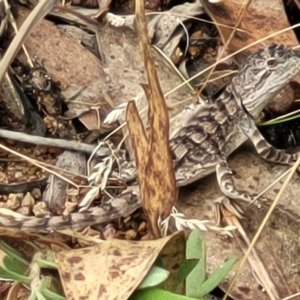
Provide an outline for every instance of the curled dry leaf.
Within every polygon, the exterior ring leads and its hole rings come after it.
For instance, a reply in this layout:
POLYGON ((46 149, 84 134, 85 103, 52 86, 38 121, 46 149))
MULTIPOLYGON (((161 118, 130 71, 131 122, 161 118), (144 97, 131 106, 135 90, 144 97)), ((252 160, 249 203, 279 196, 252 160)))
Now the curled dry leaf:
POLYGON ((106 186, 108 181, 108 178, 112 170, 114 159, 114 158, 110 156, 105 158, 104 158, 102 162, 98 164, 94 167, 94 172, 89 176, 89 180, 91 183, 91 181, 99 186, 102 190, 105 189, 106 186))
MULTIPOLYGON (((113 109, 106 117, 103 123, 110 124, 118 120, 123 116, 127 106, 127 102, 123 103, 122 103, 113 109)), ((138 108, 139 106, 140 108, 142 100, 143 96, 143 93, 140 93, 132 99, 137 103, 138 108)))
MULTIPOLYGON (((88 248, 72 250, 62 250, 54 246, 54 254, 64 289, 67 299, 77 299, 89 297, 89 299, 100 299, 107 300, 112 299, 116 300, 127 299, 137 287, 145 276, 160 253, 164 253, 163 261, 168 261, 167 267, 177 265, 184 254, 184 232, 179 232, 161 239, 150 241, 144 241, 108 240, 102 243, 88 248)), ((177 268, 173 268, 173 271, 177 268)))
POLYGON ((85 210, 90 206, 91 202, 99 196, 100 188, 98 187, 92 187, 85 195, 81 202, 80 201, 79 207, 81 207, 80 211, 84 211, 85 210))
POLYGON ((167 107, 158 79, 148 40, 148 36, 145 19, 144 5, 139 1, 136 2, 136 13, 137 25, 140 34, 139 39, 141 50, 149 80, 149 85, 141 85, 144 89, 148 103, 149 109, 148 113, 150 130, 148 139, 141 119, 138 113, 135 103, 132 100, 128 105, 126 115, 127 124, 135 154, 139 182, 143 207, 148 215, 150 223, 149 226, 150 234, 156 237, 161 237, 161 232, 159 226, 159 221, 163 220, 170 215, 176 196, 176 184, 172 160, 169 147, 169 117, 167 107))
POLYGON ((156 46, 162 49, 170 58, 173 53, 175 49, 178 45, 183 36, 186 36, 186 31, 182 27, 184 21, 187 27, 186 21, 190 19, 193 16, 198 16, 204 13, 202 5, 199 0, 195 2, 191 3, 187 2, 183 4, 175 6, 168 11, 163 14, 157 14, 148 24, 149 37, 156 42, 156 46), (173 38, 176 34, 176 39, 173 38))

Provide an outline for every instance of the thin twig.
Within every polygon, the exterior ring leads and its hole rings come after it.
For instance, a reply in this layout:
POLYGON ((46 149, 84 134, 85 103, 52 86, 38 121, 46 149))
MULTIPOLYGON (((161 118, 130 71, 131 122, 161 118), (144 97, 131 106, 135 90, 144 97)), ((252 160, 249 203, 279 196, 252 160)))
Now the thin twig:
MULTIPOLYGON (((70 141, 61 139, 51 138, 47 138, 39 136, 34 136, 34 135, 17 132, 1 129, 0 130, 0 138, 5 138, 15 140, 22 142, 33 144, 41 146, 49 146, 62 148, 72 150, 83 152, 90 154, 94 151, 97 145, 91 145, 74 141, 70 141)), ((98 149, 96 155, 99 156, 106 156, 112 154, 108 148, 101 147, 103 148, 98 149)))

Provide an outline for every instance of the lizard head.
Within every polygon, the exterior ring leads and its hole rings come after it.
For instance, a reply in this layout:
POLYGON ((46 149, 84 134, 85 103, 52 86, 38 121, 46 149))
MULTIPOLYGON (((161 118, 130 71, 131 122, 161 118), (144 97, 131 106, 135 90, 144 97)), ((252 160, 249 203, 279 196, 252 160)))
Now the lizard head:
POLYGON ((286 46, 279 44, 272 44, 259 49, 247 57, 235 76, 232 81, 232 91, 235 97, 240 104, 253 118, 257 117, 260 113, 281 89, 299 73, 300 69, 300 53, 286 46))

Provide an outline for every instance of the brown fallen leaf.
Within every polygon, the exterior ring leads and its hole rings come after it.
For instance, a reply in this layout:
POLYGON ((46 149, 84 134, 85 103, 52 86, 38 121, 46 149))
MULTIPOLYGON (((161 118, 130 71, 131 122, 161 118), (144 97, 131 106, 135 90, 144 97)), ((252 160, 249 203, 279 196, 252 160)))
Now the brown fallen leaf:
MULTIPOLYGON (((67 192, 69 183, 61 178, 57 177, 53 174, 50 174, 47 182, 47 186, 44 193, 42 198, 49 206, 51 212, 59 215, 63 212, 66 207, 67 197, 67 192)), ((80 174, 84 176, 86 175, 86 159, 83 154, 78 152, 65 151, 57 157, 55 164, 56 167, 69 173, 63 173, 64 176, 70 176, 70 174, 74 174, 74 176, 80 174)))
MULTIPOLYGON (((104 70, 106 74, 106 84, 109 88, 108 93, 113 101, 117 109, 111 113, 115 112, 120 123, 125 122, 125 109, 127 102, 136 98, 137 106, 143 121, 147 120, 147 115, 145 109, 147 106, 147 101, 140 83, 148 83, 149 79, 146 74, 143 59, 140 53, 138 39, 138 35, 136 31, 126 27, 114 27, 107 24, 104 26, 99 26, 99 36, 101 36, 102 49, 102 53, 105 58, 103 65, 104 70)), ((153 55, 161 87, 165 95, 165 99, 169 108, 169 114, 171 118, 177 115, 188 104, 195 100, 191 97, 189 88, 185 85, 177 89, 177 87, 182 83, 182 79, 170 64, 159 52, 152 49, 152 55, 153 55)), ((133 152, 130 143, 125 141, 129 155, 133 160, 133 152)), ((128 133, 126 128, 124 134, 128 133)), ((106 121, 109 123, 108 118, 106 121)))
POLYGON ((63 250, 54 246, 54 254, 66 296, 68 300, 79 299, 95 299, 108 300, 110 299, 119 300, 127 299, 137 287, 143 279, 160 253, 162 252, 163 261, 168 261, 168 267, 174 267, 181 260, 184 254, 185 240, 183 231, 161 239, 150 241, 144 241, 108 240, 98 245, 86 248, 73 250, 63 250))
MULTIPOLYGON (((246 9, 238 28, 242 30, 236 32, 228 46, 229 52, 234 52, 253 42, 271 34, 279 31, 290 26, 281 0, 251 1, 238 0, 238 1, 224 0, 218 3, 214 3, 207 1, 202 1, 206 11, 212 19, 216 25, 223 43, 225 45, 228 39, 231 34, 232 30, 224 25, 232 27, 236 24, 239 17, 238 13, 243 6, 247 5, 246 9)), ((268 43, 272 42, 281 43, 290 46, 294 46, 298 44, 297 39, 293 30, 289 30, 281 34, 277 35, 266 41, 268 43)), ((261 46, 259 44, 248 49, 248 54, 261 46)), ((242 57, 248 55, 246 51, 242 53, 242 57)))
POLYGON ((149 228, 150 236, 157 237, 161 237, 161 232, 159 226, 159 222, 169 216, 176 197, 176 183, 172 160, 169 147, 169 117, 166 103, 164 99, 163 93, 160 87, 148 40, 147 28, 143 3, 137 0, 136 7, 136 13, 137 27, 140 35, 139 42, 144 62, 147 72, 149 80, 149 85, 142 84, 149 106, 148 114, 149 130, 149 138, 147 138, 143 124, 133 100, 128 105, 126 115, 127 124, 134 150, 143 207, 149 218, 149 228))
MULTIPOLYGON (((105 85, 105 76, 102 64, 99 59, 86 49, 74 38, 66 33, 62 32, 50 21, 42 20, 27 39, 25 43, 27 49, 31 57, 36 55, 42 61, 47 72, 55 82, 60 82, 61 94, 65 98, 69 111, 65 112, 68 118, 77 118, 90 130, 98 129, 105 130, 101 123, 111 108, 106 101, 105 95, 107 88, 105 85)), ((24 22, 29 12, 22 7, 18 7, 18 16, 17 20, 18 26, 24 22)), ((21 51, 18 57, 21 61, 25 60, 21 51)))
POLYGON ((184 23, 187 27, 191 25, 187 23, 191 21, 191 17, 195 17, 203 14, 203 7, 199 0, 195 2, 191 3, 186 2, 182 4, 173 7, 164 14, 157 14, 150 20, 148 24, 149 38, 153 41, 155 41, 155 45, 161 49, 170 59, 177 48, 179 44, 182 39, 186 34, 181 24, 184 23))
MULTIPOLYGON (((17 299, 20 295, 20 293, 22 289, 22 284, 19 282, 14 282, 11 286, 8 293, 6 298, 4 299, 9 300, 17 299)), ((26 296, 28 296, 27 294, 26 296)), ((24 294, 24 291, 23 292, 24 294)))

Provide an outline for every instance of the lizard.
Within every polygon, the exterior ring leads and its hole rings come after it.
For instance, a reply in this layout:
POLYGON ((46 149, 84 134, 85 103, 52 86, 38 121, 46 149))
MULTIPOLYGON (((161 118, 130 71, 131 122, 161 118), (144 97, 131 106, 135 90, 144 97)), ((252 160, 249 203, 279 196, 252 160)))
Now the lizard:
POLYGON ((258 195, 251 195, 244 191, 237 190, 234 185, 232 171, 227 162, 226 158, 246 140, 250 140, 259 156, 268 161, 283 164, 291 164, 297 159, 298 154, 290 154, 283 150, 276 149, 267 142, 256 126, 255 120, 266 106, 285 85, 295 77, 300 70, 300 53, 282 45, 272 44, 256 51, 246 59, 222 94, 212 103, 199 103, 189 105, 180 117, 180 121, 185 120, 181 126, 177 126, 170 138, 170 147, 176 156, 175 171, 176 180, 178 186, 186 185, 216 171, 217 178, 221 191, 230 198, 248 201, 253 201, 258 195))
MULTIPOLYGON (((279 44, 271 44, 255 51, 247 57, 222 94, 214 101, 205 102, 199 98, 196 102, 187 106, 177 117, 170 135, 170 148, 174 156, 174 170, 178 187, 187 185, 216 171, 218 183, 223 194, 230 198, 251 201, 255 200, 257 195, 236 189, 233 178, 233 173, 227 162, 227 157, 244 142, 249 139, 252 143, 261 158, 274 162, 284 164, 292 164, 297 158, 298 154, 290 154, 283 150, 276 149, 265 140, 257 128, 254 120, 280 90, 300 72, 300 53, 289 47, 279 44)), ((66 228, 74 228, 105 222, 129 213, 142 205, 139 197, 124 196, 112 199, 101 207, 92 208, 83 212, 73 213, 67 216, 52 216, 48 218, 38 218, 26 216, 4 209, 0 208, 0 227, 14 227, 23 230, 48 231, 66 228)), ((134 163, 126 161, 120 176, 125 182, 135 178, 135 172, 134 163)))
MULTIPOLYGON (((260 157, 269 161, 282 164, 292 164, 297 158, 299 154, 290 154, 283 150, 277 149, 268 143, 256 127, 255 120, 268 104, 284 87, 291 80, 300 72, 300 53, 280 44, 273 43, 256 51, 247 57, 222 94, 214 101, 204 101, 199 98, 197 102, 188 105, 177 117, 170 134, 170 146, 174 159, 174 168, 177 186, 185 186, 210 174, 216 172, 219 185, 222 192, 230 198, 253 201, 258 195, 251 195, 244 191, 238 191, 234 185, 232 173, 226 158, 235 150, 248 139, 251 141, 260 157)), ((124 180, 133 179, 134 170, 129 163, 123 176, 124 180)))

